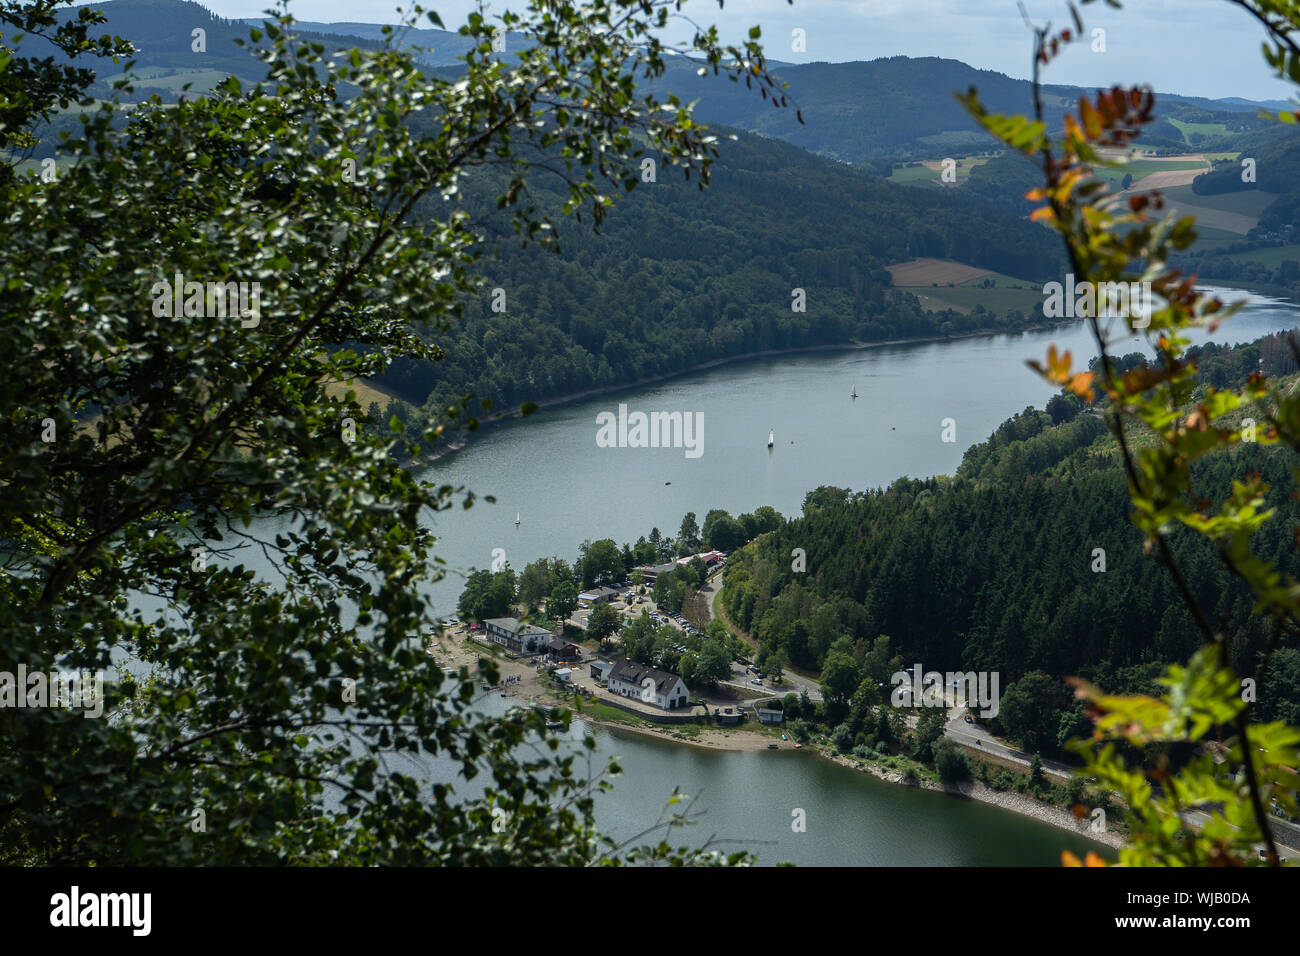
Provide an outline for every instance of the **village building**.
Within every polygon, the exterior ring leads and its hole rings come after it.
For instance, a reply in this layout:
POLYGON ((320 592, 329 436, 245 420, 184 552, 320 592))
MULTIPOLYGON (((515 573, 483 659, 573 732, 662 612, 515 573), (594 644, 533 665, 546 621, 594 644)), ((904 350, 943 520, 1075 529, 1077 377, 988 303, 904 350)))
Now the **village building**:
POLYGON ((725 561, 726 556, 724 552, 714 550, 687 556, 677 559, 676 564, 684 566, 688 564, 695 558, 700 558, 710 572, 725 561))
POLYGON ((617 599, 619 595, 616 589, 608 587, 592 588, 582 592, 578 596, 579 606, 586 607, 600 603, 611 603, 617 599))
POLYGON ((728 707, 714 709, 714 717, 720 724, 727 725, 739 724, 742 716, 738 708, 728 707))
POLYGON ((626 659, 614 666, 610 672, 608 689, 614 694, 643 701, 666 710, 689 706, 689 693, 682 678, 675 674, 626 659))
POLYGON ((534 654, 547 651, 552 632, 534 625, 522 623, 517 618, 497 618, 484 620, 485 634, 492 642, 518 654, 534 654))
POLYGON ((553 661, 576 661, 582 656, 582 648, 573 643, 569 642, 558 636, 551 636, 546 647, 547 656, 553 661))
POLYGON ((653 587, 655 584, 659 575, 668 573, 676 569, 678 563, 672 562, 656 565, 644 565, 638 567, 634 570, 640 573, 647 587, 653 587))

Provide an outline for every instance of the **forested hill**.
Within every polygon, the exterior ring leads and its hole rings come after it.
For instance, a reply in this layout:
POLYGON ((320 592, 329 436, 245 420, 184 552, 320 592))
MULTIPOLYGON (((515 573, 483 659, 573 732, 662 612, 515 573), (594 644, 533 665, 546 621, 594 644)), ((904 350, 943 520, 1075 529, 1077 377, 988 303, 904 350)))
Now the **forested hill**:
MULTIPOLYGON (((138 74, 145 75, 159 71, 214 71, 236 75, 246 82, 257 82, 265 77, 265 66, 236 41, 248 44, 250 26, 242 21, 220 17, 205 6, 191 0, 110 0, 88 5, 106 15, 107 23, 90 29, 92 37, 102 33, 121 36, 132 41, 138 52, 134 58, 138 74), (202 44, 196 44, 195 29, 203 29, 202 44)), ((368 37, 330 35, 299 28, 302 39, 323 43, 330 48, 344 49, 355 47, 373 49, 381 47, 380 41, 368 37)), ((92 57, 77 60, 78 66, 95 69, 102 78, 121 69, 110 60, 97 61, 92 57)), ((62 20, 76 19, 80 7, 56 10, 56 16, 62 20)), ((101 81, 88 90, 94 96, 110 96, 110 89, 101 81)), ((55 48, 46 48, 41 55, 54 55, 56 61, 67 62, 67 57, 55 48)), ((193 77, 182 77, 176 82, 178 87, 193 77)), ((159 91, 155 89, 141 89, 142 95, 159 91)))
MULTIPOLYGON (((805 123, 800 124, 793 110, 774 109, 740 84, 719 81, 718 76, 697 77, 692 63, 675 63, 661 82, 687 101, 698 99, 697 113, 706 121, 732 125, 778 138, 844 162, 865 163, 875 159, 935 158, 994 148, 996 142, 975 123, 953 94, 976 86, 983 102, 992 112, 1027 113, 1032 105, 1029 82, 946 58, 896 56, 860 62, 783 65, 775 71, 799 106, 805 123)), ((1268 122, 1255 116, 1255 105, 1157 94, 1157 112, 1162 119, 1180 118, 1199 123, 1220 123, 1235 130, 1265 127, 1268 122)), ((1047 84, 1043 89, 1044 117, 1050 129, 1059 129, 1065 112, 1077 110, 1080 96, 1095 96, 1095 89, 1047 84)), ((1150 146, 1176 145, 1186 149, 1181 133, 1165 121, 1144 132, 1139 143, 1150 146)))
MULTIPOLYGON (((1034 691, 1032 708, 1003 707, 1004 730, 1033 749, 1054 750, 1058 728, 1075 710, 1064 675, 1082 675, 1116 692, 1150 692, 1161 662, 1184 661, 1198 644, 1197 634, 1162 565, 1143 554, 1141 536, 1130 521, 1125 482, 1102 420, 1062 399, 1051 403, 1054 415, 1029 408, 1002 425, 988 442, 971 448, 953 479, 899 480, 887 489, 855 493, 825 486, 807 495, 802 514, 732 556, 721 601, 734 623, 756 635, 768 655, 782 649, 792 664, 820 668, 835 640, 847 634, 865 654, 878 634, 886 634, 907 665, 920 662, 926 670, 999 672, 1004 701, 1034 691), (806 551, 806 572, 792 571, 792 550, 806 551), (1104 571, 1097 570, 1097 549, 1104 549, 1104 571)), ((1245 587, 1225 571, 1208 541, 1178 530, 1171 539, 1205 611, 1226 630, 1238 669, 1251 674, 1268 639, 1245 587)), ((1255 554, 1274 559, 1290 574, 1300 573, 1290 532, 1300 519, 1300 505, 1286 494, 1295 457, 1279 447, 1243 443, 1232 457, 1220 456, 1200 468, 1199 487, 1221 498, 1234 478, 1256 469, 1271 486, 1268 505, 1279 510, 1256 539, 1255 554)), ((1278 653, 1257 703, 1259 719, 1300 718, 1300 652, 1278 653)), ((1201 364, 1211 375, 1233 378, 1265 357, 1268 371, 1295 371, 1286 349, 1251 346, 1246 350, 1211 350, 1201 364)))
MULTIPOLYGON (((564 254, 502 243, 499 260, 483 263, 489 283, 480 300, 468 303, 466 321, 449 339, 437 339, 450 354, 440 363, 395 363, 384 380, 408 401, 442 406, 468 392, 510 405, 681 371, 711 360, 766 350, 962 333, 969 330, 1021 328, 1043 322, 1041 315, 925 312, 911 294, 892 288, 885 265, 923 256, 953 259, 1039 282, 1065 270, 1061 249, 1044 228, 962 196, 904 188, 780 142, 733 130, 736 140, 723 140, 710 187, 702 191, 676 171, 657 169, 656 177, 620 199, 598 236, 571 220, 559 221, 564 254), (505 311, 493 312, 492 288, 503 289, 505 311), (794 311, 796 289, 803 289, 805 311, 794 311)), ((491 191, 481 184, 468 205, 480 214, 491 191)), ((540 202, 557 209, 560 194, 541 191, 540 202)), ((446 215, 430 205, 428 215, 446 215)))
MULTIPOLYGON (((715 76, 697 77, 698 64, 679 57, 660 81, 662 89, 699 102, 697 116, 705 122, 729 125, 771 136, 839 160, 861 164, 876 159, 931 158, 987 149, 995 145, 952 96, 975 85, 989 108, 997 112, 1026 112, 1031 104, 1029 82, 946 58, 893 56, 863 62, 778 64, 789 38, 765 37, 778 76, 787 82, 806 122, 800 125, 792 110, 776 110, 753 91, 715 76)), ((136 64, 143 70, 179 71, 175 88, 192 79, 203 89, 203 77, 190 74, 214 71, 233 73, 249 84, 264 77, 263 65, 234 43, 235 38, 247 40, 251 20, 227 20, 188 0, 108 0, 93 5, 108 16, 107 30, 133 40, 140 51, 136 64), (191 32, 196 26, 207 30, 206 51, 193 52, 191 32)), ((1210 100, 1159 93, 1156 101, 1161 118, 1179 117, 1196 124, 1225 124, 1235 130, 1265 125, 1255 115, 1258 105, 1239 99, 1210 100)), ((452 68, 470 44, 449 20, 447 31, 425 27, 404 32, 398 40, 425 49, 420 61, 431 67, 452 68)), ((332 47, 374 47, 382 41, 380 25, 307 21, 297 26, 304 36, 332 47)), ((1055 130, 1064 111, 1076 109, 1079 96, 1095 94, 1093 89, 1048 84, 1043 91, 1046 120, 1055 130)), ((1165 123, 1144 133, 1146 145, 1183 144, 1182 133, 1165 123)), ((529 43, 525 36, 509 34, 506 51, 517 51, 529 43)), ((141 94, 168 90, 155 82, 141 94)), ((108 96, 107 87, 96 85, 93 95, 108 96)), ((58 15, 75 16, 75 8, 58 15)), ((106 63, 105 74, 117 69, 106 63)), ((1212 148, 1236 148, 1219 143, 1212 148)))

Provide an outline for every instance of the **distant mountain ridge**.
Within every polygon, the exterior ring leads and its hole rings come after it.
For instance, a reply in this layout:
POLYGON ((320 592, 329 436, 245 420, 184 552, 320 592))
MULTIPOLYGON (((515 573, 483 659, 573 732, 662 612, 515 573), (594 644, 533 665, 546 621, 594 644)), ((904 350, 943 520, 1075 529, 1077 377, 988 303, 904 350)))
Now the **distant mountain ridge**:
MULTIPOLYGON (((698 118, 776 138, 841 161, 859 164, 880 160, 957 156, 996 147, 952 95, 976 85, 989 109, 999 112, 1027 112, 1030 106, 1030 83, 948 58, 895 56, 867 61, 773 65, 778 76, 789 84, 789 95, 800 106, 805 123, 800 124, 793 109, 775 109, 743 87, 715 76, 697 77, 698 63, 673 57, 659 88, 698 102, 698 118)), ((111 0, 97 5, 109 19, 108 28, 135 41, 141 50, 137 66, 181 71, 221 70, 253 83, 261 78, 261 65, 233 43, 236 38, 247 39, 247 30, 263 18, 227 20, 188 0, 111 0), (206 54, 191 52, 190 30, 198 25, 208 30, 206 54)), ((1163 120, 1227 124, 1233 130, 1248 131, 1265 122, 1249 115, 1261 107, 1278 108, 1286 104, 1253 102, 1234 97, 1217 100, 1157 93, 1157 109, 1163 120)), ((403 43, 428 49, 420 60, 427 66, 453 70, 471 41, 447 29, 414 28, 402 32, 403 43)), ((374 48, 382 42, 382 24, 304 21, 297 26, 307 35, 330 46, 374 48)), ((1075 109, 1079 98, 1096 90, 1051 84, 1043 89, 1048 125, 1059 126, 1064 112, 1075 109)), ((1181 135, 1165 122, 1147 133, 1146 145, 1184 148, 1181 135)), ((519 49, 528 41, 513 33, 507 37, 507 49, 519 49)))

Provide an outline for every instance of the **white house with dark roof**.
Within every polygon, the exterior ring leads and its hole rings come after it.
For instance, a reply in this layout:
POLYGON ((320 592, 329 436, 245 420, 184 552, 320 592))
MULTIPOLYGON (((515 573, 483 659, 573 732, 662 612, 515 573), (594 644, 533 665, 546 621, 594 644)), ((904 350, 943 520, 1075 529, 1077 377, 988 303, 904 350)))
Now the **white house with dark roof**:
POLYGON ((689 706, 689 693, 681 676, 647 665, 640 664, 626 659, 615 664, 609 674, 608 688, 611 693, 624 697, 631 698, 669 710, 689 706))
POLYGON ((552 634, 545 629, 529 624, 521 623, 517 618, 498 618, 484 620, 485 632, 488 639, 516 653, 523 654, 533 654, 547 651, 552 634))

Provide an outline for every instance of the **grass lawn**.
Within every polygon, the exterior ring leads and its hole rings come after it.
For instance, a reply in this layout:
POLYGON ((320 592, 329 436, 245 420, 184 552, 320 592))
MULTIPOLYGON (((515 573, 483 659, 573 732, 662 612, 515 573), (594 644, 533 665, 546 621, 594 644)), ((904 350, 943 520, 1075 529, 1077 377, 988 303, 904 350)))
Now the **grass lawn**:
POLYGON ((663 726, 653 724, 645 719, 599 701, 583 701, 581 710, 581 714, 595 719, 635 726, 663 726))

